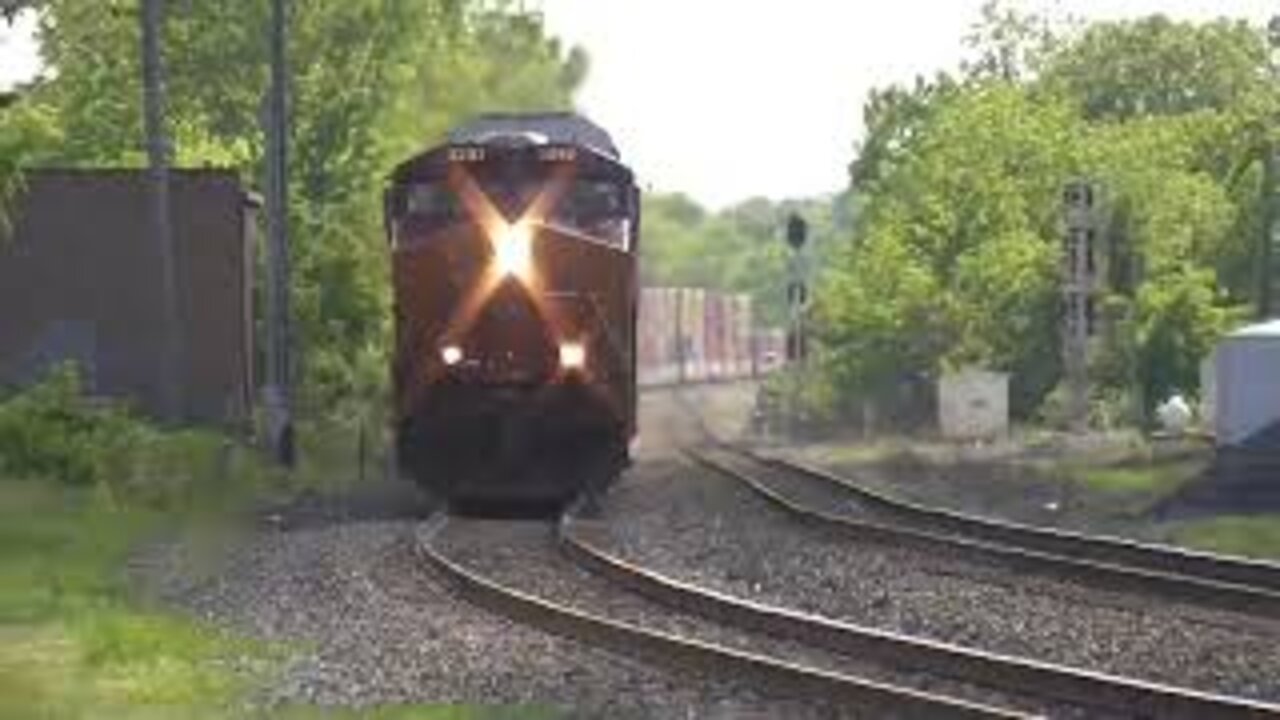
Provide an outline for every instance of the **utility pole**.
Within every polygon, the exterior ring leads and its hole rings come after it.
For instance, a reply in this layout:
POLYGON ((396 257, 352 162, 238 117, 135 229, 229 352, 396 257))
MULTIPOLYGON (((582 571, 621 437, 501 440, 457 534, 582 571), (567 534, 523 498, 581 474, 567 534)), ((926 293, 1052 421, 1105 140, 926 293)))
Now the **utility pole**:
POLYGON ((1264 143, 1263 172, 1261 195, 1263 207, 1261 236, 1259 240, 1258 285, 1258 315, 1261 320, 1269 319, 1275 311, 1276 299, 1274 295, 1275 283, 1275 272, 1273 267, 1277 232, 1276 189, 1277 160, 1275 142, 1268 140, 1264 143))
POLYGON ((266 193, 268 236, 267 341, 267 359, 265 397, 269 441, 278 462, 291 468, 295 458, 293 423, 292 361, 291 355, 290 270, 287 218, 287 132, 288 124, 286 46, 286 0, 272 0, 272 14, 270 26, 270 83, 267 106, 267 182, 266 193))
POLYGON ((786 340, 786 359, 795 371, 788 379, 788 394, 785 421, 789 430, 794 427, 794 417, 798 408, 801 377, 807 352, 807 341, 804 317, 808 304, 807 270, 804 251, 808 238, 808 224, 797 212, 789 214, 786 225, 786 241, 791 250, 787 283, 788 325, 786 340))
POLYGON ((170 422, 180 421, 183 413, 182 373, 182 333, 180 300, 177 286, 175 248, 170 205, 170 149, 165 120, 166 106, 164 71, 161 49, 163 30, 163 0, 143 0, 140 16, 141 30, 144 119, 149 169, 149 200, 152 243, 160 263, 162 342, 160 354, 163 415, 170 422))
POLYGON ((1092 183, 1078 180, 1067 184, 1063 193, 1063 206, 1066 223, 1066 234, 1064 239, 1063 320, 1063 360, 1068 392, 1067 413, 1070 430, 1080 433, 1087 431, 1089 410, 1088 355, 1089 340, 1094 328, 1095 299, 1098 283, 1099 232, 1095 205, 1096 189, 1092 183))
MULTIPOLYGON (((1276 212, 1278 160, 1276 143, 1274 139, 1275 124, 1280 118, 1272 118, 1272 124, 1262 130, 1265 137, 1263 162, 1264 174, 1261 195, 1263 211, 1263 224, 1259 248, 1259 284, 1258 313, 1260 319, 1265 320, 1275 316, 1280 312, 1280 265, 1280 222, 1280 212, 1276 212)), ((1268 24, 1268 39, 1271 80, 1277 82, 1277 55, 1280 51, 1280 16, 1273 16, 1268 24)))

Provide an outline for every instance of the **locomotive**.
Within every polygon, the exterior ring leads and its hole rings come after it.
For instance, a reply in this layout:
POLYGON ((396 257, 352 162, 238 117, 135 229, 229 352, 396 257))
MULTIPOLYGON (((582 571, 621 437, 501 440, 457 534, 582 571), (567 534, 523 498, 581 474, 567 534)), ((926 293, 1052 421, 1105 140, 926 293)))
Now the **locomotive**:
POLYGON ((395 444, 400 471, 459 512, 545 511, 602 488, 629 462, 628 448, 636 430, 636 342, 639 193, 632 171, 623 163, 608 133, 584 118, 568 113, 482 116, 451 131, 445 143, 407 159, 393 170, 385 195, 385 223, 392 259, 394 343, 392 373, 395 444))

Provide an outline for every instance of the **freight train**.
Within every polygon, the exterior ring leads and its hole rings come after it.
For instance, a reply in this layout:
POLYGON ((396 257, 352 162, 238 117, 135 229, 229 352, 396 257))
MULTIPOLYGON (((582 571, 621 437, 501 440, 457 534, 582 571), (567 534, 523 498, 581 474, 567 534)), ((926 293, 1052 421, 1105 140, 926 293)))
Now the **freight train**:
POLYGON ((638 381, 641 386, 659 386, 686 383, 732 380, 759 377, 779 369, 784 362, 785 334, 780 328, 757 329, 753 317, 751 298, 748 294, 722 292, 703 288, 681 287, 646 287, 641 290, 638 336, 638 381))
POLYGON ((395 341, 392 364, 396 450, 402 473, 459 511, 548 511, 608 482, 628 463, 628 448, 636 430, 636 327, 639 297, 636 275, 641 203, 634 178, 605 130, 573 114, 485 115, 452 131, 445 143, 408 159, 394 169, 385 196, 386 230, 391 247, 395 341))

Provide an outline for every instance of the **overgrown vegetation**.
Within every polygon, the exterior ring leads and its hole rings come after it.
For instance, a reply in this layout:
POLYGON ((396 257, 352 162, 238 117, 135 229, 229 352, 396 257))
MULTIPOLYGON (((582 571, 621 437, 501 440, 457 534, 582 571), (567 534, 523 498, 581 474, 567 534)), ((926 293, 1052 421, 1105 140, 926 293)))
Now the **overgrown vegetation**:
POLYGON ((124 407, 88 399, 81 393, 76 372, 67 366, 29 389, 0 400, 0 638, 0 717, 141 717, 177 713, 190 717, 224 716, 245 686, 241 671, 271 662, 267 650, 172 616, 142 610, 130 597, 123 572, 124 560, 140 541, 155 533, 205 521, 265 477, 249 454, 203 432, 162 432, 130 414, 124 407))
POLYGON ((0 400, 0 719, 163 718, 360 718, 463 720, 515 717, 555 718, 555 713, 534 708, 494 709, 479 707, 391 707, 337 714, 303 706, 259 710, 252 705, 253 694, 280 669, 286 650, 243 639, 150 606, 125 572, 126 560, 149 540, 182 536, 194 562, 207 543, 215 543, 245 508, 301 483, 324 485, 334 480, 329 475, 311 477, 308 465, 289 478, 261 464, 255 451, 208 432, 158 429, 117 404, 85 397, 73 367, 63 367, 38 384, 0 400))
POLYGON ((1199 364, 1220 333, 1248 314, 1259 284, 1253 265, 1265 195, 1261 183, 1262 148, 1272 141, 1277 94, 1263 29, 1240 22, 1178 23, 1162 17, 1091 24, 1078 29, 1053 28, 1026 17, 992 11, 977 38, 980 61, 961 73, 875 93, 865 109, 869 133, 854 168, 853 186, 861 200, 856 232, 824 279, 817 311, 827 366, 846 396, 874 399, 908 377, 935 378, 944 369, 975 363, 1012 373, 1014 413, 1032 417, 1059 382, 1060 189, 1074 177, 1099 182, 1108 212, 1103 226, 1114 247, 1098 249, 1109 283, 1099 310, 1099 337, 1092 369, 1099 402, 1119 403, 1125 421, 1133 423, 1174 390, 1195 391, 1199 364))
POLYGON ((245 678, 231 668, 240 662, 246 670, 269 663, 270 655, 264 649, 168 615, 143 611, 130 601, 120 571, 127 553, 142 536, 167 524, 164 514, 106 501, 86 488, 64 487, 46 482, 3 480, 0 484, 0 639, 0 718, 159 717, 176 713, 188 717, 232 716, 224 713, 246 687, 245 678))
POLYGON ((1175 537, 1179 543, 1215 552, 1280 560, 1280 517, 1272 516, 1236 516, 1220 517, 1188 524, 1177 531, 1175 537))
POLYGON ((423 720, 496 720, 502 718, 554 718, 556 713, 535 708, 510 709, 460 706, 392 706, 355 711, 335 711, 308 706, 254 708, 253 695, 281 669, 286 650, 235 637, 188 619, 145 607, 132 595, 122 571, 125 559, 139 542, 155 532, 172 532, 193 509, 161 511, 117 498, 109 502, 89 488, 36 480, 14 480, 0 475, 0 720, 47 720, 146 719, 239 720, 243 718, 423 720))
POLYGON ((0 400, 0 479, 50 481, 69 488, 88 490, 107 502, 159 510, 188 508, 195 493, 216 490, 225 494, 257 492, 264 487, 268 473, 256 463, 248 450, 211 431, 193 430, 163 431, 131 412, 123 403, 90 398, 82 392, 79 375, 71 364, 52 370, 43 381, 0 400))

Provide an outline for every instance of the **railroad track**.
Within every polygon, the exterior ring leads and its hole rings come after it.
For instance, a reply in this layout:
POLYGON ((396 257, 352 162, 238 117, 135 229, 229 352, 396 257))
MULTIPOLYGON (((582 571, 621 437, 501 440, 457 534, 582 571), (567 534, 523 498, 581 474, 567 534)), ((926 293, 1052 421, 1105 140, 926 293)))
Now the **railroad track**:
POLYGON ((663 576, 612 555, 591 538, 593 531, 567 515, 561 522, 561 546, 578 564, 627 588, 665 604, 721 622, 807 644, 852 657, 873 658, 890 664, 1022 696, 1036 697, 1089 709, 1108 716, 1150 718, 1247 718, 1280 717, 1280 706, 991 653, 901 634, 858 626, 737 598, 663 576))
POLYGON ((1113 539, 1033 527, 924 506, 890 497, 824 470, 719 444, 714 450, 689 450, 694 461, 741 483, 772 504, 805 521, 826 526, 862 539, 925 550, 966 554, 1000 563, 1019 571, 1084 584, 1101 589, 1162 598, 1264 618, 1280 620, 1280 566, 1113 539))
POLYGON ((1037 527, 931 507, 895 498, 868 488, 849 479, 799 462, 755 456, 761 461, 834 486, 851 493, 878 511, 891 514, 902 519, 922 523, 951 532, 1077 559, 1107 562, 1192 578, 1280 592, 1280 564, 1144 543, 1118 538, 1092 536, 1069 531, 1037 527))
MULTIPOLYGON (((1021 707, 1050 708, 1049 716, 1149 718, 1247 718, 1280 717, 1280 706, 1009 657, 840 622, 735 598, 663 576, 609 554, 598 540, 598 527, 567 514, 561 520, 557 534, 560 551, 577 565, 615 585, 669 607, 718 623, 799 643, 864 662, 870 661, 915 674, 921 673, 1034 701, 1017 703, 1021 707)), ((806 666, 615 620, 493 581, 439 550, 432 541, 447 521, 439 517, 420 537, 419 550, 467 599, 490 610, 549 631, 629 655, 640 654, 656 664, 708 676, 728 675, 785 696, 820 698, 861 709, 878 709, 897 717, 1030 717, 1022 710, 987 705, 806 666)))
POLYGON ((419 532, 416 547, 422 558, 439 573, 467 600, 488 610, 526 624, 589 644, 610 649, 624 656, 645 658, 656 665, 714 679, 744 682, 774 695, 811 700, 818 698, 834 707, 850 707, 874 717, 917 718, 1030 718, 1038 715, 897 686, 811 667, 621 621, 534 594, 487 577, 451 555, 436 542, 450 521, 445 515, 437 515, 419 532))

